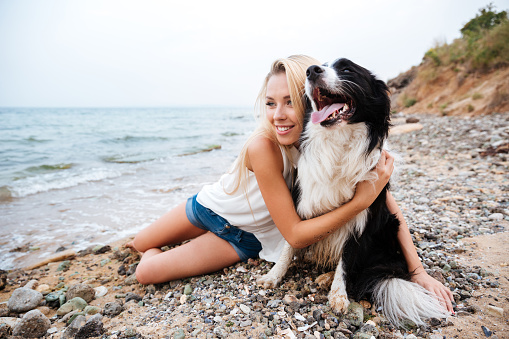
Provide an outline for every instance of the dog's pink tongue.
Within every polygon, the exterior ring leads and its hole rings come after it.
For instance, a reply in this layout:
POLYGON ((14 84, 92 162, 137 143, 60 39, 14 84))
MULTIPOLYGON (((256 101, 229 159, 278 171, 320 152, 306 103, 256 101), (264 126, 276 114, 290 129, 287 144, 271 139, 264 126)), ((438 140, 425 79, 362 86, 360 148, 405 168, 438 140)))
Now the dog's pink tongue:
POLYGON ((343 103, 337 103, 327 106, 325 106, 322 110, 315 112, 312 113, 311 118, 312 123, 315 124, 321 123, 323 121, 336 110, 338 110, 342 108, 345 104, 343 103))

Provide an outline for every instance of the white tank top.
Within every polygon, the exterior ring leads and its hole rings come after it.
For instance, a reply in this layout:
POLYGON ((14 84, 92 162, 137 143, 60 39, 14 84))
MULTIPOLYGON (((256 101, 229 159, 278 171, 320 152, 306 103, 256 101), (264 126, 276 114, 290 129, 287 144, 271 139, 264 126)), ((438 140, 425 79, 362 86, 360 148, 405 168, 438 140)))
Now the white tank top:
MULTIPOLYGON (((273 262, 277 261, 283 248, 285 241, 279 230, 278 230, 271 217, 263 199, 254 173, 246 168, 247 174, 247 195, 242 187, 232 194, 225 193, 231 191, 235 184, 236 174, 229 172, 223 175, 218 182, 211 185, 205 185, 198 194, 197 201, 202 205, 210 209, 227 220, 231 224, 243 230, 251 233, 255 235, 262 245, 262 249, 259 254, 260 258, 273 262)), ((283 175, 289 189, 291 188, 293 179, 292 175, 296 166, 300 153, 295 147, 290 148, 292 162, 287 156, 282 147, 280 147, 282 153, 284 164, 283 175)))

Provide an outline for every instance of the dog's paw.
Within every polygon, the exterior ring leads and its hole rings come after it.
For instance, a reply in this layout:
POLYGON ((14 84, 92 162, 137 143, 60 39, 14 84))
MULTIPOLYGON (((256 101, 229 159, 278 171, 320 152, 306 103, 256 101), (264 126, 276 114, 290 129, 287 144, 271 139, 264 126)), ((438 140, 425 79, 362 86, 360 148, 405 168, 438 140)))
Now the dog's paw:
POLYGON ((257 279, 257 285, 261 286, 264 288, 276 288, 279 283, 281 279, 276 276, 277 275, 271 274, 269 271, 269 273, 262 276, 257 279))
POLYGON ((336 314, 342 314, 346 313, 347 310, 350 303, 346 294, 343 294, 331 291, 329 294, 328 298, 329 300, 330 306, 336 314))

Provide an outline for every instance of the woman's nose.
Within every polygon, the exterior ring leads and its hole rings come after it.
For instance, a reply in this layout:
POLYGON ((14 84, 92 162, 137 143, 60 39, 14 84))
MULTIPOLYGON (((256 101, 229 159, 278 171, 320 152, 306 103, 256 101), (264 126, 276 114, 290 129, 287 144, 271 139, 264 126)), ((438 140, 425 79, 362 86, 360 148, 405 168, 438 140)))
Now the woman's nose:
POLYGON ((278 106, 275 111, 274 114, 274 120, 282 120, 286 119, 286 114, 283 106, 278 106))

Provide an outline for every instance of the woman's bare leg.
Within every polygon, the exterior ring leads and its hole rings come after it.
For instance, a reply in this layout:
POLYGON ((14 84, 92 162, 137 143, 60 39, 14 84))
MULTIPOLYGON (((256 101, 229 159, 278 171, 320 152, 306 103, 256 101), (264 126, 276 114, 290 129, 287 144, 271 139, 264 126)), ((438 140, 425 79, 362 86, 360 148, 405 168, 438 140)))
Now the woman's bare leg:
POLYGON ((173 209, 164 215, 149 226, 138 233, 132 242, 125 245, 128 247, 132 247, 140 252, 145 252, 150 249, 157 249, 163 246, 179 243, 183 241, 195 238, 207 232, 204 230, 197 227, 190 223, 185 212, 186 202, 184 202, 173 209))
POLYGON ((155 284, 188 277, 210 273, 232 265, 241 260, 231 244, 210 232, 208 232, 185 244, 164 252, 159 249, 153 248, 148 250, 144 253, 136 271, 137 280, 142 284, 155 284))

